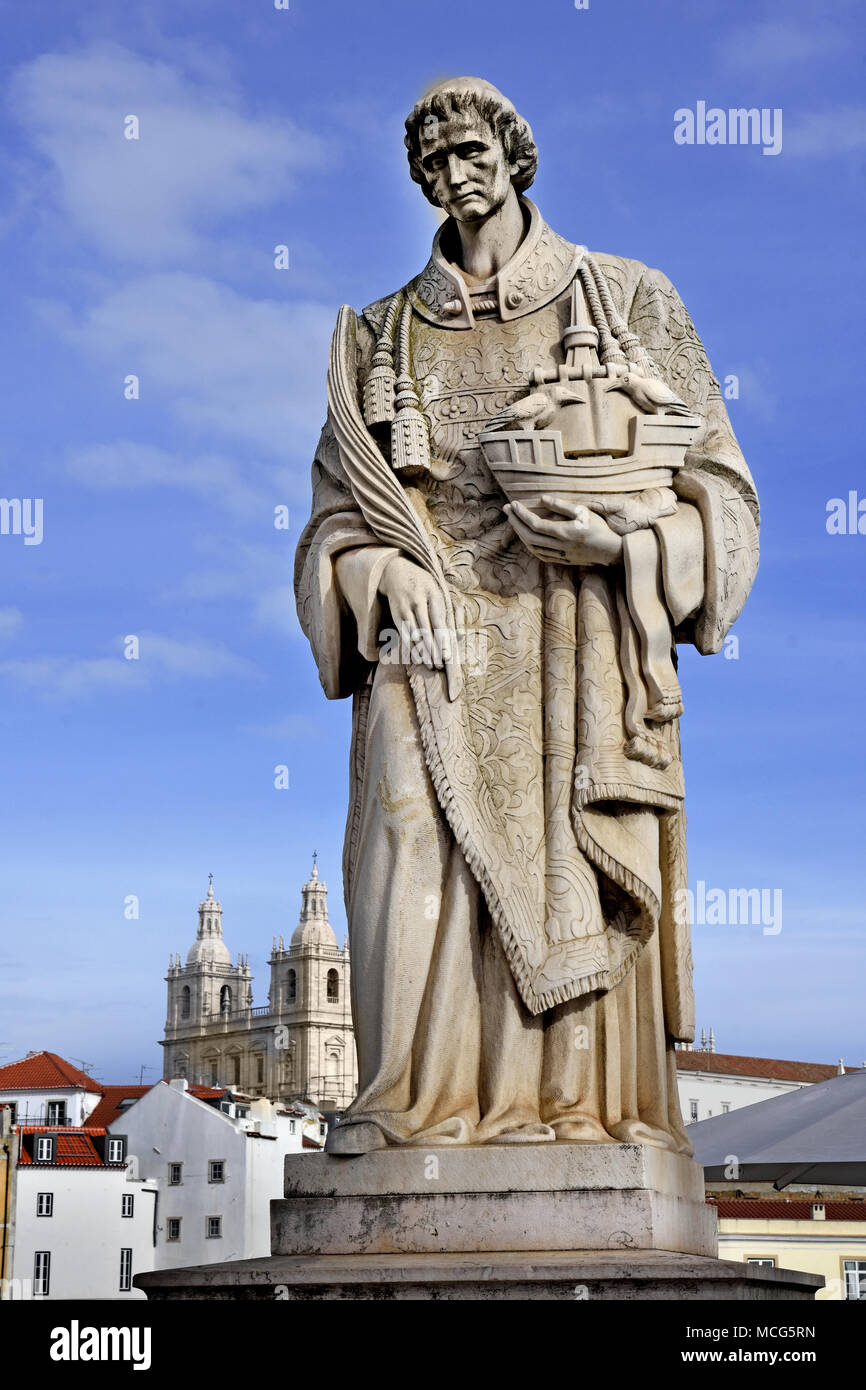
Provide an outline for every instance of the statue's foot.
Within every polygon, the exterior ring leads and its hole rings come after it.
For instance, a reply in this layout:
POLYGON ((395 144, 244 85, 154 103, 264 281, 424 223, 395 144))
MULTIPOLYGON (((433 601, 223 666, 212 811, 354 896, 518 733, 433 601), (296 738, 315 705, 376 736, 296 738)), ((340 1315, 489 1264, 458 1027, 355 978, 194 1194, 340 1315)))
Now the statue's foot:
POLYGON ((552 1127, 540 1122, 534 1122, 501 1132, 484 1141, 489 1144, 502 1144, 533 1143, 553 1141, 557 1138, 552 1127))
POLYGON ((606 1131, 598 1120, 590 1116, 574 1116, 564 1120, 553 1122, 553 1127, 557 1141, 582 1142, 598 1142, 609 1143, 616 1142, 612 1135, 606 1131))
POLYGON ((618 1142, 629 1143, 638 1143, 676 1152, 680 1151, 678 1142, 667 1132, 637 1119, 626 1119, 612 1126, 610 1132, 618 1142))
POLYGON ((354 1156, 388 1147, 385 1137, 377 1125, 369 1122, 343 1123, 332 1128, 327 1137, 325 1145, 325 1152, 333 1155, 354 1156))

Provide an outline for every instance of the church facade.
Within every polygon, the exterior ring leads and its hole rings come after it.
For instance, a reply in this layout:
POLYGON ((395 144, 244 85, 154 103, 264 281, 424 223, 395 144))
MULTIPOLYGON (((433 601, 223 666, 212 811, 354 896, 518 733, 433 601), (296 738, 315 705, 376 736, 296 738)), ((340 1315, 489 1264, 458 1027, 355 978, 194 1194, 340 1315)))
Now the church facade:
POLYGON ((240 955, 234 964, 222 934, 222 905, 214 896, 212 881, 199 908, 196 938, 183 965, 179 955, 171 957, 167 977, 167 1010, 164 1040, 164 1078, 185 1077, 190 1083, 224 1086, 278 1102, 309 1100, 324 1111, 343 1111, 357 1091, 357 1067, 350 1003, 350 961, 348 944, 340 948, 328 918, 326 884, 319 878, 315 856, 311 876, 303 887, 300 919, 287 948, 282 936, 272 943, 268 1005, 254 1006, 249 957, 240 955))

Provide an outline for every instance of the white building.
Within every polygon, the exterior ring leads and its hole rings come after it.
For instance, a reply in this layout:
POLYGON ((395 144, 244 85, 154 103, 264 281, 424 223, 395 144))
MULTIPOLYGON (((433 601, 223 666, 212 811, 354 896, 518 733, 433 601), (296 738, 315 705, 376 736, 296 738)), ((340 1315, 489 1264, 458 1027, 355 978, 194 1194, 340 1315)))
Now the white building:
POLYGON ((103 1088, 84 1072, 56 1054, 45 1051, 29 1052, 25 1058, 0 1067, 0 1108, 7 1106, 11 1112, 10 1117, 12 1125, 31 1125, 78 1126, 83 1125, 98 1103, 103 1088))
POLYGON ((19 1126, 14 1133, 15 1182, 13 1235, 6 1256, 6 1273, 0 1292, 1 1299, 140 1299, 143 1295, 132 1286, 134 1275, 153 1268, 153 1228, 156 1191, 134 1178, 127 1167, 123 1143, 98 1127, 19 1126))
POLYGON ((242 1098, 229 1092, 214 1101, 196 1098, 183 1077, 158 1083, 108 1125, 109 1134, 123 1139, 133 1171, 148 1189, 156 1189, 155 1246, 150 1267, 156 1269, 262 1256, 270 1254, 270 1201, 282 1197, 285 1154, 310 1150, 311 1160, 324 1143, 328 1127, 313 1107, 279 1106, 265 1099, 242 1098))
POLYGON ((687 1125, 710 1118, 830 1079, 846 1070, 841 1060, 837 1065, 798 1062, 789 1060, 748 1057, 717 1053, 711 1040, 712 1050, 677 1049, 677 1075, 681 1112, 687 1125))
POLYGON ((212 883, 199 906, 196 938, 183 965, 179 956, 172 956, 167 977, 167 1008, 164 1041, 164 1077, 185 1076, 191 1083, 238 1088, 250 1095, 285 1103, 304 1099, 329 1112, 346 1109, 357 1089, 357 1068, 350 1000, 350 961, 348 945, 339 946, 328 917, 326 885, 319 877, 314 855, 311 877, 303 887, 301 917, 288 945, 274 938, 267 1005, 254 1006, 248 957, 240 955, 235 965, 222 935, 222 905, 214 896, 212 883))

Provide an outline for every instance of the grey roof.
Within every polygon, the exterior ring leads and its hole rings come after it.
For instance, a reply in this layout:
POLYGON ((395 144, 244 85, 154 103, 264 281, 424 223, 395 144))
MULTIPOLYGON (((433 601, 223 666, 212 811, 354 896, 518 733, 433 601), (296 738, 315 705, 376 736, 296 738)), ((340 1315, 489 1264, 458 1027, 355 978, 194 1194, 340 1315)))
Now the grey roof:
POLYGON ((853 1072, 770 1099, 752 1104, 689 1126, 687 1131, 695 1147, 695 1158, 704 1166, 707 1178, 720 1179, 731 1176, 729 1166, 733 1157, 739 1163, 736 1175, 741 1179, 776 1182, 779 1187, 791 1181, 866 1184, 866 1071, 853 1072))

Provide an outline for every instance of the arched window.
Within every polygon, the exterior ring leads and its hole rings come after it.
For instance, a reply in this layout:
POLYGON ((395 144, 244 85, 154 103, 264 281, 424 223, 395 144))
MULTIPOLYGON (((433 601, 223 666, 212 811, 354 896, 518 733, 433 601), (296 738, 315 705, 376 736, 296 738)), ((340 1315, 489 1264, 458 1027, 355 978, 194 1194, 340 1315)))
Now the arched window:
POLYGON ((181 991, 181 1017, 185 1019, 190 1017, 191 1011, 191 992, 190 988, 187 984, 181 991))
POLYGON ((339 1080, 341 1059, 339 1053, 335 1051, 330 1051, 327 1056, 326 1065, 326 1073, 328 1081, 335 1081, 339 1080))
POLYGON ((327 998, 328 1002, 337 1002, 339 999, 339 977, 338 972, 334 969, 329 969, 327 976, 327 998))
POLYGON ((220 995, 220 1014, 227 1014, 231 1012, 232 1004, 232 993, 231 988, 228 984, 221 986, 220 995))
POLYGON ((287 976, 288 992, 288 998, 289 1002, 294 1002, 297 997, 297 979, 295 969, 290 969, 287 976))

